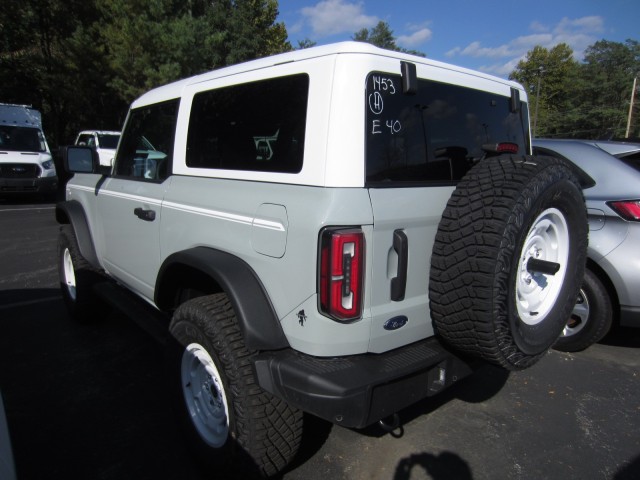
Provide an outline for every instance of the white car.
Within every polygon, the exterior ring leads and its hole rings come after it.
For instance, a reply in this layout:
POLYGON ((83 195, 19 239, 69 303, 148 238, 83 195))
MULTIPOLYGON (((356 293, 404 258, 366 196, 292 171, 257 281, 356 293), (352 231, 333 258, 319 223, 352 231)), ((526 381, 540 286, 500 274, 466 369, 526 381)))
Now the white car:
POLYGON ((75 145, 95 148, 99 156, 100 164, 104 166, 111 166, 112 159, 114 158, 120 137, 121 132, 115 131, 87 130, 79 133, 75 141, 75 145))

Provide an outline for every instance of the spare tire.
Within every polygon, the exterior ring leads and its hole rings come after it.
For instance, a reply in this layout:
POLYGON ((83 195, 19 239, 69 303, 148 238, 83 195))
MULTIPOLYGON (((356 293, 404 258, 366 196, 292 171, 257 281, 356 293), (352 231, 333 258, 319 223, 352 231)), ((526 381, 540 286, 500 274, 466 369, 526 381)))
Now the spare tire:
POLYGON ((431 315, 436 332, 453 348, 512 370, 522 369, 532 365, 543 356, 560 335, 575 304, 583 276, 588 239, 586 209, 580 185, 569 164, 553 157, 510 156, 503 155, 485 159, 473 167, 459 183, 448 203, 439 225, 432 254, 429 290, 431 315))

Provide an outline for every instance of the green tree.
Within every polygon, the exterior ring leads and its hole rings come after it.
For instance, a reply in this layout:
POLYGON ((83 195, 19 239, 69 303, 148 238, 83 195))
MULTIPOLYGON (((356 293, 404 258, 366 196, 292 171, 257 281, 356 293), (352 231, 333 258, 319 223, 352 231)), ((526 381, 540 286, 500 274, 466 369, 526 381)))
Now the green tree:
POLYGON ((0 55, 0 101, 14 103, 29 104, 43 112, 43 124, 50 142, 55 146, 63 136, 67 125, 74 116, 69 106, 78 100, 77 84, 69 76, 66 58, 65 39, 78 27, 81 18, 91 23, 93 12, 90 2, 79 0, 60 1, 56 0, 4 0, 0 20, 0 44, 2 48, 0 55))
POLYGON ((104 17, 114 19, 102 29, 102 43, 106 46, 106 58, 115 75, 110 84, 113 90, 124 99, 129 101, 150 88, 208 70, 289 50, 291 46, 287 41, 286 29, 282 23, 274 23, 278 13, 276 0, 245 0, 208 2, 199 0, 97 0, 104 17))
POLYGON ((508 78, 518 81, 524 86, 528 93, 532 126, 532 133, 537 136, 550 136, 558 134, 567 128, 566 121, 567 114, 574 109, 572 89, 578 76, 579 64, 573 57, 573 51, 567 44, 561 43, 550 49, 537 46, 527 53, 526 59, 520 61, 508 78))
POLYGON ((392 30, 387 22, 379 21, 377 25, 371 29, 364 28, 356 32, 352 37, 353 40, 372 44, 381 48, 407 53, 425 57, 424 53, 414 50, 408 50, 398 46, 392 30))
POLYGON ((634 78, 640 74, 640 44, 634 40, 628 40, 624 43, 601 40, 589 47, 585 53, 584 64, 582 68, 583 86, 580 97, 583 103, 588 109, 588 114, 581 118, 580 128, 588 130, 593 138, 614 137, 623 137, 625 133, 632 87, 634 78))
POLYGON ((565 44, 560 44, 548 50, 538 45, 527 53, 526 59, 519 62, 515 69, 509 77, 523 84, 528 93, 532 120, 533 133, 537 136, 573 137, 578 138, 607 138, 624 136, 634 76, 640 74, 640 47, 637 41, 628 40, 624 43, 601 40, 587 48, 583 63, 574 61, 571 49, 565 44))
POLYGON ((119 128, 126 114, 128 104, 144 91, 181 78, 231 64, 292 49, 283 23, 276 23, 279 2, 274 0, 4 0, 0 14, 0 101, 31 104, 42 111, 45 130, 52 145, 69 143, 81 128, 119 128))
POLYGON ((299 40, 298 43, 297 49, 299 50, 309 48, 316 46, 317 42, 313 41, 308 38, 303 39, 305 40, 299 40))

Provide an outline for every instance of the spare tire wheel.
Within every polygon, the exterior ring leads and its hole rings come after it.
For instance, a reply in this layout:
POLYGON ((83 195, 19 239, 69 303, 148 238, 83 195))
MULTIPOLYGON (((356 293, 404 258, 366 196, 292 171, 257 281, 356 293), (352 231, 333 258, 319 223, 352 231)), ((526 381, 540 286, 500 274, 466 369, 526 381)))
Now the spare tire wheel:
POLYGON ((461 352, 473 355, 511 370, 523 369, 534 364, 559 337, 575 304, 583 276, 588 238, 586 209, 580 185, 568 164, 557 158, 503 155, 483 160, 473 167, 459 183, 448 203, 439 225, 432 254, 429 290, 431 314, 435 329, 449 345, 461 352))

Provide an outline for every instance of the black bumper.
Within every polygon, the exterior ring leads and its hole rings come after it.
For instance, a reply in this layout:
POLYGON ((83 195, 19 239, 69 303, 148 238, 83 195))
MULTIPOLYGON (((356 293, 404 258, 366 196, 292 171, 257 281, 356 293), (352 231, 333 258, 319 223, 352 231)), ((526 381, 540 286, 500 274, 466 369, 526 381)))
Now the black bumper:
POLYGON ((258 380, 262 388, 283 399, 290 404, 331 422, 348 427, 362 428, 388 416, 416 402, 439 392, 471 373, 471 366, 445 349, 439 341, 433 337, 383 354, 370 354, 333 358, 321 358, 304 355, 289 349, 282 351, 261 353, 255 361, 258 380))
POLYGON ((52 177, 24 178, 12 178, 0 177, 0 194, 21 194, 38 193, 42 194, 55 193, 58 191, 58 176, 52 177))

